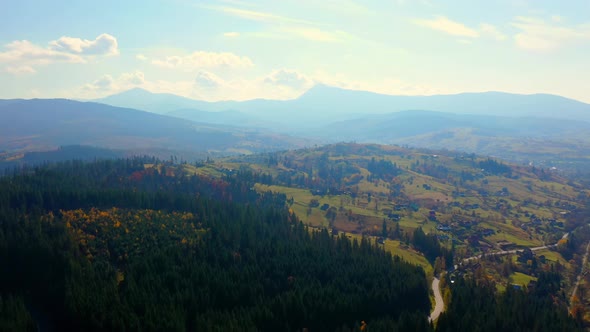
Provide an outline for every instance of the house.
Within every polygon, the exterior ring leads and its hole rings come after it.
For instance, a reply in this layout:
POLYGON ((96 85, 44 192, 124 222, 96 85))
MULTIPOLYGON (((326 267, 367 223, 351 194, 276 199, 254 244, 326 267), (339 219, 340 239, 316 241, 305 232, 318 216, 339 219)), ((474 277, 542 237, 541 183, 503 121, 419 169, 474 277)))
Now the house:
POLYGON ((452 229, 451 227, 446 225, 440 224, 438 224, 436 228, 437 230, 442 231, 451 231, 452 229))
POLYGON ((513 243, 508 241, 501 241, 496 243, 498 244, 498 245, 503 251, 515 249, 516 248, 516 244, 513 243))
POLYGON ((388 216, 388 218, 395 221, 399 221, 401 220, 401 216, 399 214, 389 213, 388 216))
POLYGON ((490 236, 495 234, 495 230, 487 228, 481 231, 482 236, 487 237, 485 236, 490 236))
POLYGON ((430 210, 429 213, 428 219, 431 221, 436 221, 437 219, 436 215, 436 211, 432 210, 430 210))
POLYGON ((399 204, 394 207, 395 212, 396 211, 399 211, 404 210, 408 208, 408 205, 406 204, 399 204))

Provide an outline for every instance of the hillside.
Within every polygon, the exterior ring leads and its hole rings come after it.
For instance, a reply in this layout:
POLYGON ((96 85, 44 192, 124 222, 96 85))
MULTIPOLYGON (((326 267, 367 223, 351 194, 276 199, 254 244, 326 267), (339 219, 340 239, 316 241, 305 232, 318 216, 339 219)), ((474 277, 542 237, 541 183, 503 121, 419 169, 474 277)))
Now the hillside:
POLYGON ((166 113, 166 115, 198 122, 222 125, 230 125, 238 127, 263 128, 272 129, 273 125, 269 121, 237 111, 220 111, 216 112, 212 111, 202 111, 194 109, 179 109, 177 110, 166 113))
MULTIPOLYGON (((537 284, 544 300, 548 291, 541 283, 550 282, 551 292, 560 292, 552 300, 560 309, 560 315, 566 314, 565 307, 580 313, 580 320, 590 321, 590 315, 582 319, 590 306, 587 300, 574 301, 563 295, 574 290, 576 277, 586 270, 581 258, 590 236, 588 217, 589 189, 580 182, 562 176, 553 169, 539 167, 511 165, 492 158, 457 152, 405 148, 394 146, 349 143, 332 145, 316 148, 230 158, 184 167, 190 173, 221 177, 237 174, 249 174, 256 185, 252 188, 259 192, 270 191, 286 195, 290 209, 308 225, 352 238, 370 238, 386 250, 424 268, 429 276, 441 273, 443 292, 480 292, 469 288, 484 286, 486 295, 496 293, 507 301, 517 295, 510 291, 527 287, 529 294, 535 294, 537 284), (457 279, 470 281, 455 288, 450 285, 457 279)), ((446 326, 456 324, 469 308, 459 305, 441 319, 446 326)), ((500 317, 507 317, 502 303, 492 301, 487 304, 500 317)))
POLYGON ((590 139, 584 134, 590 130, 590 123, 582 121, 528 117, 515 118, 504 116, 475 115, 425 111, 403 111, 389 114, 365 116, 355 119, 335 122, 316 130, 306 131, 307 135, 335 142, 352 141, 370 143, 407 145, 412 147, 454 150, 485 155, 491 155, 516 162, 542 164, 564 168, 570 167, 569 161, 575 161, 581 167, 590 161, 583 157, 590 153, 590 139))
POLYGON ((491 159, 468 154, 410 149, 393 146, 350 144, 337 144, 318 148, 244 157, 235 157, 213 164, 205 164, 196 170, 210 174, 225 172, 229 169, 250 169, 259 173, 259 189, 281 192, 293 199, 292 209, 310 225, 361 234, 382 235, 384 220, 390 235, 397 227, 403 234, 411 234, 418 226, 429 232, 435 232, 471 253, 498 249, 503 245, 530 247, 555 242, 569 229, 578 227, 567 220, 567 215, 582 205, 588 195, 588 190, 549 169, 510 165, 491 159))
POLYGON ((376 330, 391 328, 431 331, 426 319, 430 305, 426 278, 423 269, 396 259, 365 239, 358 241, 343 237, 334 238, 324 231, 309 230, 286 208, 284 195, 243 190, 253 185, 244 175, 222 179, 194 176, 183 172, 178 165, 149 158, 123 160, 91 162, 78 161, 47 165, 0 178, 0 260, 0 329, 4 331, 34 331, 41 328, 54 331, 294 331, 306 328, 321 331, 349 330, 365 321, 376 330))
POLYGON ((236 152, 245 153, 290 148, 301 142, 281 134, 268 134, 254 130, 241 130, 236 127, 199 123, 173 117, 155 114, 139 110, 109 106, 104 104, 58 99, 34 99, 32 100, 0 100, 0 150, 13 151, 30 151, 51 149, 64 145, 88 145, 111 148, 144 150, 148 148, 153 150, 166 149, 197 151, 213 151, 229 153, 236 152))

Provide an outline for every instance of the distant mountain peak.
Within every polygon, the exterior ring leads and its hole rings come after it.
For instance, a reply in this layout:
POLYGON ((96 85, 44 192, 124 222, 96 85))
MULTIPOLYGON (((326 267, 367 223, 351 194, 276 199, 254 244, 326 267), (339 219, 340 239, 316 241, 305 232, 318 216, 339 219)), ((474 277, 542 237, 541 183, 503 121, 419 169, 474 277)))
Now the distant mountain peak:
POLYGON ((137 87, 135 87, 128 90, 112 95, 110 96, 123 95, 135 95, 133 96, 142 95, 151 95, 155 93, 150 92, 150 91, 143 88, 137 87))
POLYGON ((364 91, 351 90, 334 86, 318 83, 313 86, 305 92, 297 99, 317 98, 323 98, 327 96, 331 96, 342 95, 351 93, 364 92, 364 91))

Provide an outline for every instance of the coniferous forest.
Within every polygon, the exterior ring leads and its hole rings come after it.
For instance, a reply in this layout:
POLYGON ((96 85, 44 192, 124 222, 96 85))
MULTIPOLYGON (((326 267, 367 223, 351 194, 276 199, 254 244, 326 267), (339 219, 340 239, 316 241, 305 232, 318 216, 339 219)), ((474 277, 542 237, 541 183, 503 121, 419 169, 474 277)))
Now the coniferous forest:
POLYGON ((422 269, 401 261, 364 240, 351 240, 344 236, 333 237, 326 231, 309 230, 286 208, 284 195, 268 193, 261 195, 252 190, 252 174, 239 173, 222 180, 184 174, 178 167, 161 163, 150 168, 144 165, 159 163, 151 159, 89 162, 66 162, 17 171, 0 178, 0 297, 0 330, 74 330, 97 331, 239 331, 243 330, 294 331, 306 328, 313 331, 396 328, 420 331, 430 329, 426 318, 430 308, 427 282, 422 269))
POLYGON ((528 291, 510 288, 500 294, 496 294, 494 283, 476 284, 473 280, 463 279, 458 279, 452 288, 450 305, 438 320, 437 331, 583 331, 581 325, 569 316, 565 308, 556 304, 560 299, 560 289, 561 276, 553 271, 541 273, 534 288, 528 291))

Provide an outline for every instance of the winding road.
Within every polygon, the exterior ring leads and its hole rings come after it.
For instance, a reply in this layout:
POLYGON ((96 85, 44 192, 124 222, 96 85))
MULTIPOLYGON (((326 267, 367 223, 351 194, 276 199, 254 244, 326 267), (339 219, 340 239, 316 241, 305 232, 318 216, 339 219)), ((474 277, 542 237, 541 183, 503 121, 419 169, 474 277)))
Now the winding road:
MULTIPOLYGON (((434 276, 432 283, 432 289, 435 296, 435 306, 429 317, 429 323, 437 320, 440 315, 444 310, 444 302, 441 294, 440 285, 440 280, 434 276)), ((517 249, 513 250, 501 251, 490 253, 484 254, 487 256, 498 256, 502 255, 515 254, 524 250, 525 249, 517 249)), ((537 251, 556 247, 557 243, 554 244, 537 247, 530 248, 531 251, 537 251)), ((466 263, 473 260, 480 259, 484 256, 482 255, 477 255, 470 257, 466 258, 461 261, 461 264, 466 263)), ((587 248, 586 256, 585 254, 584 261, 587 261, 588 251, 590 248, 590 242, 587 248)), ((572 297, 575 293, 580 280, 580 276, 578 276, 578 281, 574 290, 572 297)), ((562 239, 566 239, 570 233, 567 233, 563 235, 562 239)), ((453 269, 457 269, 457 265, 455 265, 453 269)))
POLYGON ((429 317, 429 322, 431 322, 437 320, 440 315, 444 310, 444 303, 439 286, 440 280, 437 278, 435 276, 432 282, 432 288, 434 293, 435 299, 435 306, 429 317))

